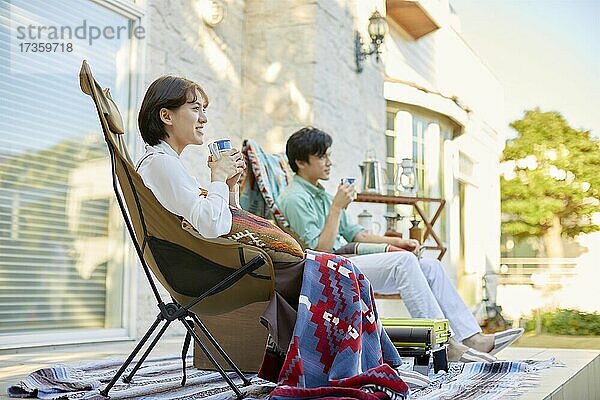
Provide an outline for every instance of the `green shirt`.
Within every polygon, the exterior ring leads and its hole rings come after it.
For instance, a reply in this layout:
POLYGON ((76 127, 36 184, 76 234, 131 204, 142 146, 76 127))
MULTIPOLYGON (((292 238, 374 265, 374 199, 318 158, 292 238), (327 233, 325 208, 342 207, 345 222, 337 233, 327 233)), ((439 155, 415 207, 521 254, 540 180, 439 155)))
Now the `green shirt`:
MULTIPOLYGON (((333 197, 325 191, 321 184, 313 185, 298 175, 295 175, 290 183, 276 200, 277 204, 283 213, 291 228, 309 248, 316 248, 317 244, 331 207, 333 197)), ((359 231, 364 230, 362 226, 350 222, 345 210, 342 211, 338 233, 332 249, 338 249, 344 244, 341 240, 342 236, 347 242, 351 242, 359 231)))

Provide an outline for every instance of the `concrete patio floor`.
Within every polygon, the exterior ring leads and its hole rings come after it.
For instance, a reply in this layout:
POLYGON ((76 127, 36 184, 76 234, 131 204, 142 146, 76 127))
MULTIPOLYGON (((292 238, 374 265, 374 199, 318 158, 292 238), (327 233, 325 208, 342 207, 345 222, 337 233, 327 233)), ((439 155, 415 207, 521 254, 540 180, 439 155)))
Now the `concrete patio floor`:
MULTIPOLYGON (((553 368, 541 371, 542 380, 540 386, 534 388, 519 398, 525 400, 543 399, 550 400, 585 399, 600 400, 600 350, 551 349, 514 347, 507 349, 499 354, 500 359, 531 359, 542 360, 554 357, 566 364, 564 368, 553 368)), ((68 364, 85 361, 119 357, 124 358, 131 350, 136 342, 130 341, 120 342, 18 349, 0 351, 0 398, 7 398, 6 389, 34 370, 52 365, 58 362, 68 364)), ((181 349, 182 338, 178 337, 162 339, 151 355, 156 356, 178 354, 181 349)))

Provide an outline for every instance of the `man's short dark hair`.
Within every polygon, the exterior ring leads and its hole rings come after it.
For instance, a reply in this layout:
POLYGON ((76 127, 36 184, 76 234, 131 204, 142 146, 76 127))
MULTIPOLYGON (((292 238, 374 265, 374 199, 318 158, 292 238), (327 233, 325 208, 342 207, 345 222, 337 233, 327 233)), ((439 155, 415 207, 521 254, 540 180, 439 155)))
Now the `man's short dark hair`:
POLYGON ((298 166, 296 161, 303 161, 308 162, 309 158, 311 155, 319 157, 325 155, 327 150, 332 144, 332 139, 330 135, 318 129, 310 126, 301 129, 292 134, 287 141, 286 148, 286 154, 291 168, 296 174, 298 171, 298 166))
POLYGON ((163 108, 173 110, 188 102, 194 102, 197 100, 196 95, 196 90, 201 93, 203 106, 205 109, 208 105, 208 98, 205 92, 200 85, 190 80, 180 77, 167 75, 157 79, 149 86, 143 99, 138 117, 138 124, 141 135, 144 141, 150 145, 157 145, 161 139, 167 138, 168 134, 160 117, 160 110, 163 108))

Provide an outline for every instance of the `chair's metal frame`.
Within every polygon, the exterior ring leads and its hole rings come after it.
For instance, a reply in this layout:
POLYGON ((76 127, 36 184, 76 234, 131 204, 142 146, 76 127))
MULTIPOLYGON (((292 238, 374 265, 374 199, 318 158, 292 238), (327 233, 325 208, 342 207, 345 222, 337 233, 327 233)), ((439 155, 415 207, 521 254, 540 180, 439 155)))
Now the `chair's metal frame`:
MULTIPOLYGON (((265 257, 258 255, 233 272, 225 279, 204 292, 187 305, 183 306, 173 299, 170 303, 165 303, 161 297, 150 271, 149 267, 143 256, 144 252, 136 239, 133 224, 129 217, 123 196, 118 189, 120 185, 116 170, 116 149, 104 131, 106 143, 110 152, 112 180, 113 187, 118 204, 140 261, 153 293, 158 303, 159 312, 155 320, 105 388, 100 391, 101 396, 109 397, 109 392, 156 330, 163 320, 163 325, 129 374, 123 380, 127 383, 131 382, 134 376, 171 323, 176 320, 181 321, 189 334, 239 398, 243 398, 241 391, 224 370, 203 342, 200 336, 194 329, 195 323, 203 334, 242 381, 244 386, 251 385, 250 380, 245 376, 211 334, 197 315, 189 310, 207 297, 219 292, 266 263, 265 257)), ((138 194, 133 184, 129 170, 125 168, 128 181, 134 196, 144 232, 144 237, 142 243, 147 244, 149 239, 138 194)), ((182 386, 185 385, 185 357, 190 340, 186 338, 182 356, 184 360, 182 386)), ((97 108, 101 124, 103 116, 101 110, 97 108)), ((94 82, 89 82, 89 77, 87 77, 89 85, 93 88, 94 82)), ((107 128, 103 126, 103 131, 107 128)))

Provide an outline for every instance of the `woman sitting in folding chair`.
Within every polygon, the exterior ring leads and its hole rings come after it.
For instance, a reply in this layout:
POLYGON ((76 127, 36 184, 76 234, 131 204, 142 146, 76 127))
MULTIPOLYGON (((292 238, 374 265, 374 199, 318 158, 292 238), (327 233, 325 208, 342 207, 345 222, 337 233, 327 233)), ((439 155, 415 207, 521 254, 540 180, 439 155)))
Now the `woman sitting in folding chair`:
MULTIPOLYGON (((293 386, 316 387, 337 383, 336 379, 354 376, 373 368, 389 368, 379 374, 389 373, 391 381, 404 385, 393 370, 382 363, 397 367, 401 363, 397 352, 379 322, 369 282, 350 261, 340 256, 308 251, 304 259, 290 263, 275 263, 275 297, 263 316, 278 347, 287 356, 280 377, 280 383, 293 386)), ((187 79, 171 76, 163 76, 152 83, 145 94, 138 118, 139 129, 148 149, 137 164, 138 171, 146 185, 165 208, 189 222, 199 234, 208 239, 227 235, 232 227, 232 213, 238 205, 238 181, 245 167, 241 153, 235 149, 226 152, 217 160, 208 160, 211 182, 201 190, 196 180, 185 169, 179 156, 188 144, 202 145, 206 119, 205 110, 208 105, 208 98, 201 86, 187 79)))
MULTIPOLYGON (((152 83, 145 95, 138 118, 138 124, 143 140, 147 143, 146 152, 137 163, 136 168, 147 186, 166 209, 188 221, 198 233, 206 238, 215 238, 227 234, 232 227, 232 213, 230 207, 239 207, 238 181, 245 167, 242 155, 238 150, 233 149, 225 153, 217 160, 209 161, 211 182, 202 189, 194 177, 187 172, 179 156, 186 146, 192 144, 203 145, 203 128, 207 121, 205 110, 208 105, 208 97, 199 85, 184 78, 164 76, 152 83)), ((262 316, 275 333, 273 338, 282 351, 287 349, 294 325, 302 278, 303 260, 298 262, 274 263, 278 271, 275 287, 276 296, 262 316)))

